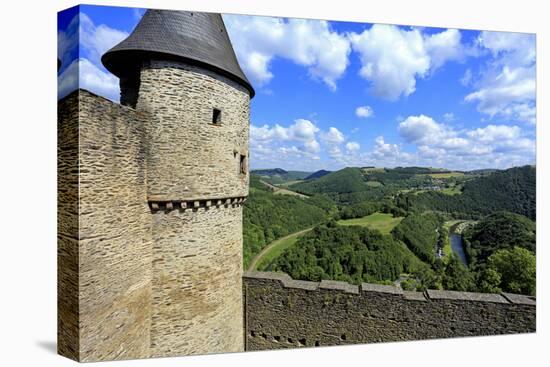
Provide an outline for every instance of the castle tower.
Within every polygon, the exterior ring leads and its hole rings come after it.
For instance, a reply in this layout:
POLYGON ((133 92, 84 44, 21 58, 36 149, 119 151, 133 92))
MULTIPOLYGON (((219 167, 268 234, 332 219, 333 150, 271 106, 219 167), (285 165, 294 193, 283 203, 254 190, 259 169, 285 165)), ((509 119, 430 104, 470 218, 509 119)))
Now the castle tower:
POLYGON ((102 61, 108 69, 120 78, 121 103, 145 114, 145 154, 147 177, 147 200, 151 210, 152 264, 151 356, 161 356, 243 351, 242 254, 242 204, 248 193, 248 168, 249 104, 254 92, 239 66, 220 14, 197 13, 178 11, 148 10, 131 35, 104 55, 102 61))

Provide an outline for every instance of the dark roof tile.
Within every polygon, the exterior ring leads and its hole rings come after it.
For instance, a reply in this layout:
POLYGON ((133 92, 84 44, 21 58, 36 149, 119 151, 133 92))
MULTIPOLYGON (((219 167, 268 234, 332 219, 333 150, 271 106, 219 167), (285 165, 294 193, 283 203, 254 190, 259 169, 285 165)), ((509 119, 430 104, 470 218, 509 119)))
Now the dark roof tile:
POLYGON ((148 10, 130 36, 111 49, 103 55, 102 61, 106 68, 119 77, 127 70, 131 68, 132 62, 150 58, 154 55, 171 58, 175 58, 213 70, 242 84, 250 92, 251 98, 255 93, 250 83, 240 68, 225 27, 221 15, 216 13, 161 10, 148 10))

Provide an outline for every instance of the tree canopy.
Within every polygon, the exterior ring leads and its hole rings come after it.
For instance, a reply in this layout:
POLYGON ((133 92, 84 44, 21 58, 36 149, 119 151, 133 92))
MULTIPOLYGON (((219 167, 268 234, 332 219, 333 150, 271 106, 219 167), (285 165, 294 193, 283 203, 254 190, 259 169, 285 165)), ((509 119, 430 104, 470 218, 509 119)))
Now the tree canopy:
POLYGON ((523 215, 533 220, 536 220, 536 169, 532 166, 523 166, 495 172, 488 175, 473 178, 464 182, 461 195, 450 196, 438 191, 431 191, 420 193, 407 193, 396 198, 396 204, 406 210, 413 210, 417 211, 434 210, 453 214, 458 218, 478 218, 496 211, 508 211, 523 215))
POLYGON ((391 237, 364 227, 354 226, 340 226, 333 223, 327 225, 319 226, 298 240, 294 246, 286 250, 276 261, 273 268, 287 273, 296 279, 311 280, 332 279, 346 281, 358 284, 362 282, 374 282, 389 281, 397 279, 401 273, 411 271, 418 264, 410 253, 397 241, 391 237))
POLYGON ((523 247, 535 253, 536 235, 536 224, 528 218, 517 214, 506 212, 496 212, 480 220, 476 225, 469 228, 465 231, 463 235, 466 253, 471 263, 483 263, 496 251, 500 249, 510 249, 516 246, 523 247))
POLYGON ((259 182, 258 176, 251 175, 250 193, 243 210, 243 263, 246 268, 251 259, 272 241, 286 235, 312 226, 327 220, 330 213, 336 210, 334 204, 324 197, 301 198, 296 196, 286 195, 276 195, 259 182))
MULTIPOLYGON (((536 260, 534 254, 529 250, 516 246, 511 249, 502 249, 497 251, 488 258, 488 270, 500 275, 500 281, 497 286, 504 291, 513 293, 535 295, 536 291, 536 260)), ((495 282, 499 281, 497 275, 496 278, 495 282)))

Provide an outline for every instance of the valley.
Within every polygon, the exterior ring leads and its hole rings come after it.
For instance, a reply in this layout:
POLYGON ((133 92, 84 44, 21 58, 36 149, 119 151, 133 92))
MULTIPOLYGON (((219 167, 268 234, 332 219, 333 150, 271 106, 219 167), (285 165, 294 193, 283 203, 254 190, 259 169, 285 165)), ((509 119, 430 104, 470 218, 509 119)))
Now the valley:
POLYGON ((372 282, 383 284, 397 284, 407 290, 441 289, 479 292, 518 291, 528 294, 535 293, 535 166, 525 166, 502 170, 488 170, 461 172, 437 168, 415 167, 378 168, 374 167, 349 167, 333 172, 323 170, 316 172, 287 171, 280 169, 251 171, 250 195, 244 209, 244 266, 249 269, 283 271, 297 279, 317 281, 324 279, 341 280, 353 283, 372 282), (511 266, 517 263, 524 264, 515 270, 511 266))

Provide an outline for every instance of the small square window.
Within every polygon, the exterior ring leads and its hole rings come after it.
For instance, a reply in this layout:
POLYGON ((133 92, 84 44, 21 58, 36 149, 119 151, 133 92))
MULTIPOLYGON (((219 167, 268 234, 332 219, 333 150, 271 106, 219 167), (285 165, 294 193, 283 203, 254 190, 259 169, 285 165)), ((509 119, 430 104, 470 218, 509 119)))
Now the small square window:
POLYGON ((212 124, 217 124, 215 125, 221 124, 221 113, 222 111, 218 109, 214 108, 213 110, 212 119, 212 124))
POLYGON ((247 173, 247 169, 246 156, 241 154, 240 157, 240 172, 241 174, 245 174, 247 173))

